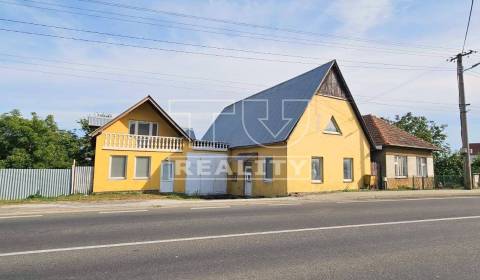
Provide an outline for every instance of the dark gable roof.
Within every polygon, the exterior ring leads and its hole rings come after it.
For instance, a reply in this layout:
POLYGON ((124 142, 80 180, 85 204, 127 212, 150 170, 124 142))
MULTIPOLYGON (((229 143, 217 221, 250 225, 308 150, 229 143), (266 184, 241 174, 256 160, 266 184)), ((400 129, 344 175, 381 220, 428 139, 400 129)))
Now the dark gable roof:
POLYGON ((324 79, 331 69, 335 68, 339 75, 340 81, 346 89, 347 94, 347 98, 350 102, 364 130, 365 134, 370 141, 365 125, 342 76, 335 60, 333 60, 307 72, 284 82, 225 107, 210 127, 203 137, 203 140, 215 141, 219 141, 227 143, 232 147, 254 146, 262 144, 271 144, 286 141, 303 114, 309 102, 318 89, 324 79))
POLYGON ((151 104, 157 111, 161 115, 181 134, 186 138, 192 140, 187 133, 168 115, 152 97, 149 95, 144 98, 111 120, 95 130, 88 135, 92 137, 95 137, 102 131, 129 113, 143 104, 147 102, 151 104))
POLYGON ((439 148, 432 144, 409 133, 393 125, 382 119, 372 115, 363 116, 364 121, 372 138, 375 142, 375 146, 392 146, 414 148, 432 150, 439 150, 439 148))

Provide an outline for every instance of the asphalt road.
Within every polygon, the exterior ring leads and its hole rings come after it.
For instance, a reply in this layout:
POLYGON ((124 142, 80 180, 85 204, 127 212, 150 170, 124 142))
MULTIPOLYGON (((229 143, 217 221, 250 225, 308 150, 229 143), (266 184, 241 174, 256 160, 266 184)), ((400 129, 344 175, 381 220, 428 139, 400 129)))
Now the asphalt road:
POLYGON ((480 279, 480 198, 466 198, 377 201, 339 203, 303 201, 213 208, 138 209, 133 212, 102 212, 59 214, 47 214, 38 216, 0 217, 0 279, 251 279, 480 279))

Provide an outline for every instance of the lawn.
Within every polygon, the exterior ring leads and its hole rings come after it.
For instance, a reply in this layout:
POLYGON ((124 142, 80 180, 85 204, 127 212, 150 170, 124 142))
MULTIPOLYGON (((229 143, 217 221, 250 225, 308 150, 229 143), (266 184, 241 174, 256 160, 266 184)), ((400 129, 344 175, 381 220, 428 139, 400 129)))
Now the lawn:
POLYGON ((28 198, 19 200, 0 200, 0 205, 34 203, 64 202, 96 202, 118 200, 141 200, 164 199, 201 199, 204 197, 193 196, 189 196, 182 194, 175 193, 169 194, 161 194, 157 192, 111 192, 107 193, 96 193, 88 195, 78 194, 65 196, 53 197, 44 197, 37 195, 33 195, 28 198))

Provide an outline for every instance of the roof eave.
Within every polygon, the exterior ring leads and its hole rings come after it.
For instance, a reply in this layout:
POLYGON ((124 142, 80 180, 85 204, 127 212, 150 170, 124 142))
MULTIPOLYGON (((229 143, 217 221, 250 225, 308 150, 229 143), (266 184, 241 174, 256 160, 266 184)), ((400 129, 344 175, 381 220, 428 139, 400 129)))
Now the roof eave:
POLYGON ((150 102, 155 108, 164 117, 186 138, 190 141, 192 140, 184 130, 168 115, 150 95, 147 95, 147 96, 123 112, 118 115, 114 118, 102 126, 98 128, 89 134, 90 137, 95 137, 112 124, 138 107, 146 102, 150 102))

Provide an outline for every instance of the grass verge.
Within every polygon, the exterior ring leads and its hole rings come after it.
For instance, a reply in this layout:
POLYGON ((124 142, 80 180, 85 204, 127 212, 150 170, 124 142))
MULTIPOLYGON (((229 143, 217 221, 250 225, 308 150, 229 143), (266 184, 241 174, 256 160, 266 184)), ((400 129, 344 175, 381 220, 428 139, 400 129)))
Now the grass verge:
POLYGON ((191 199, 191 200, 204 198, 205 197, 193 196, 188 196, 184 194, 176 193, 167 194, 163 194, 156 192, 110 192, 108 193, 94 193, 89 195, 77 194, 65 196, 53 197, 45 197, 38 195, 33 195, 25 199, 17 200, 0 200, 0 205, 20 204, 35 203, 67 202, 96 202, 118 200, 141 200, 164 199, 191 199))

